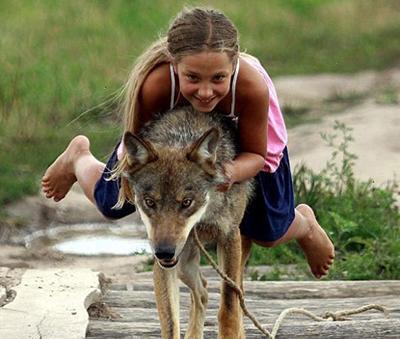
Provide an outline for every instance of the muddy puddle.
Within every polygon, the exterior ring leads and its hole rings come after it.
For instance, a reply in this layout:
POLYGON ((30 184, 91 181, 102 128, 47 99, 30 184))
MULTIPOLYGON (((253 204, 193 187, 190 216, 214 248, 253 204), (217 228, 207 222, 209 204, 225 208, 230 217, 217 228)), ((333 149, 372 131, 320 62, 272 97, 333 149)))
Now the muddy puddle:
POLYGON ((82 255, 124 255, 143 254, 150 253, 151 250, 147 240, 143 239, 129 238, 125 238, 117 236, 108 236, 105 235, 101 236, 82 236, 56 243, 53 248, 63 253, 82 255))
POLYGON ((24 236, 21 242, 28 248, 50 248, 66 254, 89 256, 106 255, 134 255, 147 254, 151 253, 151 249, 143 231, 138 229, 138 227, 125 226, 110 224, 76 224, 74 225, 66 225, 54 226, 45 230, 40 230, 24 236))

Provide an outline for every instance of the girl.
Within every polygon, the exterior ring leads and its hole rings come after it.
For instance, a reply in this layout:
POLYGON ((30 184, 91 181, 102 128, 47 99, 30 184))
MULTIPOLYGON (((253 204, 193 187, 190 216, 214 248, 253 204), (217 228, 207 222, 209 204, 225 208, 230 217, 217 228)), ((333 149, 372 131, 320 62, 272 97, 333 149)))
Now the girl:
MULTIPOLYGON (((294 207, 293 189, 287 150, 287 134, 274 86, 267 73, 256 58, 239 52, 237 29, 228 18, 216 10, 196 8, 182 11, 175 19, 170 27, 166 38, 162 38, 154 44, 138 59, 125 87, 126 95, 124 106, 125 114, 125 130, 136 132, 148 121, 152 119, 154 113, 164 111, 180 105, 191 105, 201 113, 206 114, 215 109, 237 120, 241 153, 233 161, 225 166, 227 183, 218 189, 227 190, 233 183, 256 177, 256 194, 248 206, 241 225, 242 238, 245 246, 254 242, 262 246, 272 247, 295 238, 305 253, 312 272, 317 279, 326 274, 334 258, 334 247, 328 236, 318 223, 311 208, 304 204, 294 207)), ((63 199, 75 181, 79 183, 87 197, 109 218, 119 218, 133 212, 136 208, 129 202, 130 194, 128 186, 121 174, 127 164, 122 144, 117 147, 106 165, 100 162, 91 154, 89 140, 84 136, 76 136, 66 149, 47 170, 42 180, 42 188, 47 198, 52 198, 56 201, 63 199), (118 180, 108 180, 111 169, 118 180), (120 209, 113 208, 116 204, 120 209)))

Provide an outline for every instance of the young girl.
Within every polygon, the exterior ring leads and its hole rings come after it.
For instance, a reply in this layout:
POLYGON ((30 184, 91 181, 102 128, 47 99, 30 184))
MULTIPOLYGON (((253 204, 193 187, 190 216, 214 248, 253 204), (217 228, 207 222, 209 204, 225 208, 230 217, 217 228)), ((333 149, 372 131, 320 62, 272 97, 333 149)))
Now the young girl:
MULTIPOLYGON (((315 277, 319 278, 326 274, 334 258, 334 247, 328 236, 318 223, 311 208, 304 204, 294 207, 293 189, 287 150, 287 134, 274 86, 267 73, 256 58, 239 52, 237 30, 230 20, 221 13, 215 10, 197 8, 183 11, 173 21, 166 38, 162 38, 150 47, 138 60, 125 87, 126 97, 124 105, 125 115, 125 130, 136 132, 157 113, 182 105, 191 105, 203 115, 215 109, 237 121, 241 151, 233 161, 225 166, 227 182, 221 189, 227 190, 233 183, 256 177, 256 192, 247 209, 241 225, 241 231, 244 244, 256 243, 262 246, 271 247, 296 239, 306 255, 311 270, 315 277)), ((87 197, 109 218, 119 218, 133 212, 135 208, 130 202, 129 189, 123 177, 116 180, 108 180, 111 169, 118 177, 127 165, 122 144, 116 147, 106 166, 91 155, 89 140, 84 136, 76 136, 66 149, 47 170, 42 180, 42 188, 47 198, 52 198, 56 201, 63 199, 75 181, 79 183, 87 197), (117 204, 119 209, 112 208, 117 204)))

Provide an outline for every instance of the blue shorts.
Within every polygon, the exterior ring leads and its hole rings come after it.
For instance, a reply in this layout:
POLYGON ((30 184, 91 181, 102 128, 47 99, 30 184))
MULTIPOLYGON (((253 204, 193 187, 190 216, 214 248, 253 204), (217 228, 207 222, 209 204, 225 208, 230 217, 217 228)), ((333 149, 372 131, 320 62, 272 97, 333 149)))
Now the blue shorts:
POLYGON ((293 221, 295 216, 293 187, 289 160, 287 148, 285 147, 279 167, 274 173, 270 173, 262 171, 257 174, 255 178, 255 190, 254 195, 247 207, 242 221, 240 227, 241 233, 250 238, 256 240, 269 242, 277 240, 285 234, 293 221))
MULTIPOLYGON (((256 182, 254 195, 246 209, 240 228, 242 234, 256 240, 263 241, 275 241, 284 235, 287 231, 295 216, 294 207, 294 197, 292 185, 292 181, 287 149, 285 148, 283 152, 283 157, 277 170, 273 173, 269 173, 262 171, 254 178, 256 182)), ((94 196, 97 206, 101 213, 106 217, 112 219, 118 219, 126 216, 132 213, 136 210, 134 205, 126 202, 121 209, 113 209, 113 206, 117 203, 120 186, 120 181, 116 180, 110 181, 106 179, 110 177, 110 172, 117 163, 117 145, 112 154, 101 177, 95 185, 94 196)))
POLYGON ((115 148, 109 160, 108 161, 100 179, 96 183, 94 191, 94 197, 98 208, 103 215, 108 218, 113 219, 118 219, 126 216, 132 213, 136 210, 135 206, 128 202, 126 202, 121 209, 116 209, 112 207, 118 202, 118 196, 120 188, 120 180, 107 180, 110 176, 110 172, 115 166, 118 161, 117 156, 117 152, 118 144, 115 148))

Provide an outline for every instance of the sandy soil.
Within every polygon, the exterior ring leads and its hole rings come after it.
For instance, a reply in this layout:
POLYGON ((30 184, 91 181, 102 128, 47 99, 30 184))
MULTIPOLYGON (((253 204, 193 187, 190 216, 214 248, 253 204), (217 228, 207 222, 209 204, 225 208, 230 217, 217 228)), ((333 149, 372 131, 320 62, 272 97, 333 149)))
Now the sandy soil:
MULTIPOLYGON (((301 125, 289 130, 289 150, 293 167, 303 162, 316 170, 322 169, 332 153, 320 136, 320 132, 331 132, 335 120, 342 122, 353 129, 352 134, 355 140, 349 149, 358 156, 355 166, 356 177, 365 180, 370 178, 380 186, 398 176, 400 165, 400 68, 381 72, 365 72, 354 75, 322 75, 302 77, 286 77, 274 79, 282 106, 294 108, 306 107, 310 109, 310 114, 321 119, 314 123, 301 125), (361 96, 363 99, 355 105, 349 102, 349 96, 361 96), (340 108, 327 115, 323 113, 331 110, 327 107, 333 103, 340 108)), ((89 267, 96 271, 102 271, 108 276, 120 281, 128 281, 140 263, 148 259, 144 257, 84 257, 63 255, 45 248, 33 250, 28 250, 21 246, 1 244, 0 249, 0 266, 6 266, 14 269, 8 272, 8 277, 0 277, 0 283, 11 285, 16 283, 21 273, 25 268, 52 267, 89 267)), ((105 221, 92 205, 84 198, 79 190, 74 189, 63 201, 57 204, 46 200, 41 196, 29 197, 7 207, 11 219, 31 230, 50 226, 59 223, 101 222, 105 221)), ((7 228, 0 225, 0 237, 7 238, 7 228)))
MULTIPOLYGON (((325 167, 327 161, 331 158, 332 150, 321 138, 321 134, 333 133, 334 120, 345 124, 351 131, 354 141, 350 143, 349 151, 359 157, 355 160, 354 171, 357 178, 365 181, 371 179, 379 186, 384 185, 389 181, 398 178, 400 166, 400 105, 379 105, 373 100, 368 100, 357 106, 347 109, 342 112, 325 117, 321 122, 299 126, 289 130, 289 140, 288 144, 292 166, 304 163, 313 169, 318 171, 325 167)), ((338 141, 343 141, 339 136, 338 141)))

